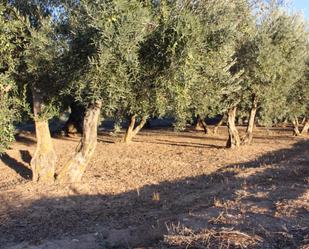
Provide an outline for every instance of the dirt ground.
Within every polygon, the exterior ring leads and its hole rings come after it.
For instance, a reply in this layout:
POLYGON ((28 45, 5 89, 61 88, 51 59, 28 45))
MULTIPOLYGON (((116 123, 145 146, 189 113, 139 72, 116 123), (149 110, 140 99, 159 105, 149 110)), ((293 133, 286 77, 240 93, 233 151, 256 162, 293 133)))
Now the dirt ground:
MULTIPOLYGON (((122 134, 112 135, 105 131, 100 133, 98 146, 94 157, 81 183, 63 186, 56 184, 49 185, 32 183, 29 164, 35 148, 35 136, 30 133, 23 133, 6 153, 0 159, 0 248, 20 249, 25 248, 39 249, 78 248, 94 249, 99 248, 288 248, 309 248, 309 139, 292 137, 290 129, 276 128, 269 130, 257 128, 253 145, 230 150, 224 148, 227 135, 226 130, 223 126, 217 135, 207 135, 192 130, 176 133, 169 129, 145 129, 129 144, 119 143, 122 134)), ((53 141, 58 157, 58 171, 73 153, 79 138, 55 137, 53 141)))

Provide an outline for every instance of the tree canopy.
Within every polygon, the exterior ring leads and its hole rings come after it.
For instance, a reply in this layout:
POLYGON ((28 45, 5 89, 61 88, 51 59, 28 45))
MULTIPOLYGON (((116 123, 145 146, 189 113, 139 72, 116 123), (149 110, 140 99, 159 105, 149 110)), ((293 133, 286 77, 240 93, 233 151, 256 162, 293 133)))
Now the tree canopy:
MULTIPOLYGON (((299 118, 308 120, 308 33, 307 24, 303 17, 296 13, 290 13, 283 8, 283 1, 217 0, 194 1, 188 0, 161 1, 119 0, 89 0, 45 1, 29 0, 25 1, 7 0, 0 4, 0 141, 0 150, 6 149, 14 138, 14 122, 20 119, 21 108, 26 109, 35 122, 38 147, 31 163, 35 179, 54 179, 56 159, 48 124, 49 120, 63 111, 69 101, 75 101, 82 105, 83 133, 80 144, 72 158, 65 166, 58 176, 59 181, 79 181, 96 148, 97 130, 101 118, 109 117, 119 121, 130 120, 124 140, 129 142, 146 123, 149 117, 173 117, 175 129, 182 130, 195 116, 202 120, 223 115, 227 117, 228 134, 227 147, 235 147, 252 142, 256 119, 260 125, 271 125, 290 119, 296 126, 299 118), (247 126, 246 133, 242 138, 236 126, 237 117, 245 119, 247 126)), ((308 129, 304 124, 304 133, 308 129)))

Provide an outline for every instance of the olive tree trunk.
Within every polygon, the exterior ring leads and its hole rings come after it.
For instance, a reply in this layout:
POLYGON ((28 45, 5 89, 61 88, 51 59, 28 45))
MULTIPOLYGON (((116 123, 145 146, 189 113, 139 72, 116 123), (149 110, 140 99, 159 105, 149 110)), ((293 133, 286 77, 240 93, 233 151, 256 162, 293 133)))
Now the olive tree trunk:
POLYGON ((309 127, 309 118, 307 118, 302 129, 301 134, 302 135, 304 135, 308 133, 309 127))
POLYGON ((97 130, 100 114, 100 112, 102 105, 101 101, 96 101, 95 103, 90 105, 86 110, 84 118, 83 127, 83 134, 79 144, 76 149, 75 153, 72 157, 66 164, 60 172, 57 178, 58 181, 62 183, 70 183, 77 182, 81 181, 81 179, 94 153, 97 143, 97 130))
POLYGON ((295 116, 292 120, 293 128, 293 132, 294 136, 298 136, 300 135, 299 126, 298 118, 296 117, 295 116))
POLYGON ((203 118, 199 115, 197 115, 197 119, 195 127, 195 130, 203 130, 205 134, 209 134, 210 132, 210 130, 209 130, 204 118, 203 118))
POLYGON ((304 124, 308 121, 307 117, 304 117, 301 122, 301 125, 306 125, 304 124))
POLYGON ((217 134, 218 129, 221 125, 222 127, 222 125, 224 121, 224 115, 223 115, 219 122, 215 125, 213 130, 213 134, 217 134))
POLYGON ((130 143, 132 141, 133 137, 137 135, 137 134, 145 125, 147 121, 148 116, 143 116, 140 123, 135 127, 136 121, 136 119, 137 115, 132 115, 130 119, 130 122, 123 140, 126 143, 130 143))
POLYGON ((257 100, 255 95, 253 95, 252 98, 252 106, 250 112, 249 121, 247 126, 246 133, 242 140, 242 144, 251 144, 252 142, 253 136, 253 132, 255 121, 256 114, 257 110, 257 100))
POLYGON ((230 108, 227 113, 227 119, 228 133, 229 135, 228 140, 226 146, 228 148, 232 148, 239 147, 240 145, 240 139, 238 131, 235 124, 236 112, 237 109, 236 106, 230 108))
POLYGON ((35 152, 30 163, 32 171, 33 177, 33 181, 54 182, 55 166, 57 158, 54 149, 49 128, 48 121, 43 119, 40 115, 42 110, 43 102, 40 93, 35 90, 32 90, 33 98, 33 104, 35 127, 37 144, 35 152))

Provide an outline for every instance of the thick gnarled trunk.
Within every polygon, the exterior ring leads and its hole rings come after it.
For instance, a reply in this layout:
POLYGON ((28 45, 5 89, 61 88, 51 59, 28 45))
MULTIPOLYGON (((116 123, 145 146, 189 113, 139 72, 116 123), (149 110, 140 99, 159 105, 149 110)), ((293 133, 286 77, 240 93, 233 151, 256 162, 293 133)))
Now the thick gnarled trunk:
POLYGON ((242 144, 251 144, 252 142, 253 136, 253 132, 255 121, 256 114, 257 110, 257 100, 255 95, 253 95, 252 98, 252 106, 250 112, 249 121, 247 126, 246 133, 242 140, 242 144))
POLYGON ((58 175, 57 180, 61 183, 67 183, 80 182, 83 175, 94 153, 97 143, 97 130, 100 114, 101 107, 102 105, 101 101, 96 101, 95 103, 90 105, 87 109, 85 115, 83 125, 83 134, 80 142, 76 149, 76 152, 63 168, 58 175))
POLYGON ((57 160, 53 145, 49 128, 48 121, 43 119, 40 115, 42 110, 43 101, 39 93, 33 90, 33 105, 35 124, 37 143, 36 151, 35 152, 30 163, 32 170, 33 177, 33 181, 37 181, 52 182, 54 181, 55 168, 56 160, 57 160))
POLYGON ((210 130, 209 130, 204 118, 203 118, 199 115, 197 115, 197 119, 195 127, 195 130, 203 130, 205 134, 209 134, 210 132, 210 130))
POLYGON ((304 125, 301 132, 301 135, 306 135, 308 133, 309 129, 309 119, 308 117, 304 123, 304 125))
POLYGON ((299 126, 298 118, 296 117, 295 116, 292 120, 293 128, 293 134, 294 136, 298 136, 300 135, 299 126))
POLYGON ((50 133, 49 127, 47 121, 35 121, 36 136, 37 140, 37 145, 36 150, 30 164, 31 164, 32 171, 33 177, 33 181, 37 181, 52 182, 54 181, 55 168, 56 160, 57 160, 55 151, 54 150, 50 133))
POLYGON ((140 123, 135 127, 136 121, 136 119, 137 115, 132 115, 134 116, 131 116, 129 125, 127 129, 126 133, 124 137, 123 142, 128 143, 130 143, 132 141, 133 137, 137 135, 137 134, 145 125, 147 121, 147 116, 143 116, 140 123))
POLYGON ((232 148, 239 147, 240 145, 240 139, 238 131, 235 124, 236 112, 237 108, 236 107, 232 107, 228 110, 227 115, 227 121, 228 131, 229 137, 226 146, 228 148, 232 148))

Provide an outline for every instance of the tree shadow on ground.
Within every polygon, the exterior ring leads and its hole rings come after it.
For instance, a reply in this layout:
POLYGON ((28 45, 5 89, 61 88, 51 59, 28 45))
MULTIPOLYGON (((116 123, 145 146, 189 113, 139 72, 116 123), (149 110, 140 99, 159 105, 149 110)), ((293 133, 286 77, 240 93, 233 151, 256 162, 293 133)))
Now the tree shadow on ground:
MULTIPOLYGON (((212 136, 206 135, 202 137, 200 136, 193 135, 192 132, 183 132, 179 134, 173 131, 166 133, 162 134, 157 132, 156 130, 151 129, 144 129, 133 138, 133 142, 139 142, 157 144, 177 146, 199 148, 225 148, 226 139, 221 138, 217 136, 212 136), (220 142, 224 141, 223 146, 215 145, 211 143, 204 143, 190 142, 184 141, 188 138, 197 140, 201 140, 207 142, 207 140, 220 142), (159 134, 162 138, 166 137, 166 139, 162 139, 156 138, 159 134), (151 137, 151 139, 148 138, 151 137)), ((125 132, 123 131, 115 133, 117 134, 112 134, 109 132, 104 131, 100 131, 98 135, 98 141, 106 143, 115 143, 122 142, 125 132)), ((193 132, 196 133, 198 132, 193 132)))
MULTIPOLYGON (((32 172, 27 166, 13 158, 6 153, 5 153, 0 156, 1 161, 6 164, 6 165, 12 169, 19 175, 25 179, 30 180, 32 177, 32 172)), ((27 154, 23 152, 27 152, 31 159, 30 153, 26 151, 20 152, 24 154, 25 157, 26 155, 27 154)))
POLYGON ((275 139, 281 141, 289 141, 294 139, 295 140, 301 139, 298 137, 294 137, 291 132, 291 135, 273 135, 263 136, 256 134, 254 136, 254 140, 273 140, 275 139))
MULTIPOLYGON (((170 227, 174 224, 192 229, 192 234, 202 232, 206 230, 227 231, 238 231, 251 237, 256 236, 260 239, 248 248, 298 248, 308 243, 309 225, 309 206, 304 196, 308 190, 309 164, 309 144, 307 140, 297 142, 291 149, 284 149, 263 155, 255 160, 244 163, 228 165, 211 174, 185 178, 172 182, 162 182, 158 184, 146 185, 140 189, 115 195, 79 195, 77 189, 74 195, 60 198, 44 198, 18 208, 6 203, 7 210, 2 210, 0 217, 0 243, 4 245, 10 242, 20 242, 25 241, 37 243, 44 239, 52 239, 91 233, 103 234, 100 242, 107 241, 116 248, 130 248, 140 246, 153 246, 168 233, 166 226, 170 227), (117 232, 116 240, 113 234, 117 232)), ((187 248, 182 243, 175 248, 187 248)), ((229 248, 242 248, 237 244, 229 248)), ((75 189, 75 185, 71 185, 71 189, 75 189)))
MULTIPOLYGON (((222 141, 226 142, 227 140, 227 136, 226 138, 218 137, 218 135, 217 134, 213 135, 215 134, 202 134, 202 136, 187 135, 185 134, 178 137, 181 138, 186 138, 193 139, 197 139, 201 140, 202 139, 208 141, 206 140, 217 141, 222 141)), ((193 132, 187 133, 189 134, 199 133, 195 131, 193 132)))
POLYGON ((19 135, 17 135, 16 137, 15 135, 15 140, 18 142, 28 146, 32 145, 36 143, 36 140, 33 138, 28 137, 19 135))
POLYGON ((206 143, 201 143, 191 142, 166 140, 164 139, 156 139, 153 141, 147 141, 135 139, 134 141, 136 142, 140 142, 156 144, 167 145, 184 147, 199 148, 214 148, 218 149, 227 148, 224 146, 217 145, 206 143))
MULTIPOLYGON (((229 168, 245 168, 262 167, 268 164, 279 164, 279 163, 287 161, 296 160, 295 156, 296 157, 303 153, 309 152, 308 144, 308 140, 302 140, 297 143, 294 144, 292 148, 282 149, 281 150, 267 153, 261 156, 255 160, 249 162, 234 164, 236 165, 229 165, 229 166, 224 168, 224 169, 229 168)), ((309 163, 308 166, 309 168, 309 163)))
POLYGON ((24 150, 20 150, 20 154, 23 161, 24 162, 28 164, 30 164, 32 157, 29 152, 30 151, 24 150))

